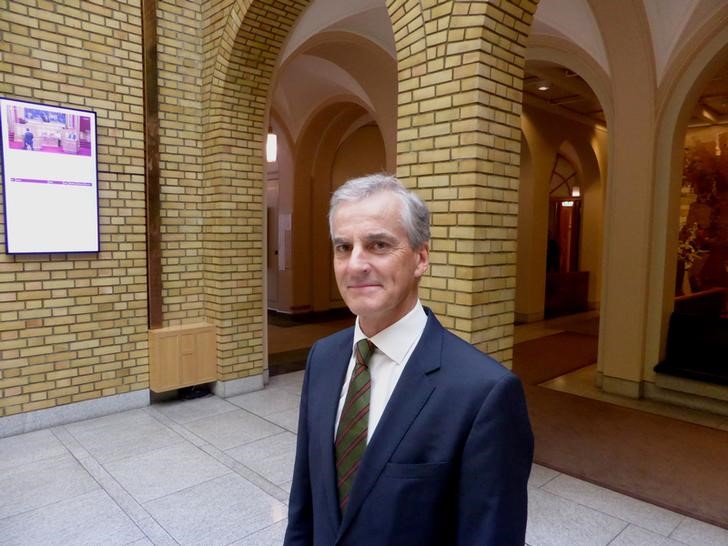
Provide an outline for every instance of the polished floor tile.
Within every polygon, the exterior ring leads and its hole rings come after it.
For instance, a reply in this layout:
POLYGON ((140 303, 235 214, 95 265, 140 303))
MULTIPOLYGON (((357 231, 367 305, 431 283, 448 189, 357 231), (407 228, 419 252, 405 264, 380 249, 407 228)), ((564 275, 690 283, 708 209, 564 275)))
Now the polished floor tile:
POLYGON ((221 450, 225 450, 280 433, 283 429, 245 410, 240 410, 229 412, 211 417, 207 417, 190 422, 185 425, 187 429, 221 450))
POLYGON ((3 472, 0 477, 0 519, 68 499, 100 488, 98 484, 69 453, 57 458, 31 462, 25 465, 17 466, 3 472))
POLYGON ((533 464, 529 478, 529 486, 534 487, 541 487, 561 474, 556 471, 551 469, 537 464, 533 464))
POLYGON ((685 546, 684 543, 679 542, 666 537, 631 524, 608 546, 685 546))
POLYGON ((68 427, 71 433, 82 446, 95 458, 103 463, 143 454, 147 452, 166 447, 184 441, 181 437, 146 413, 142 413, 127 420, 107 421, 102 425, 95 423, 88 427, 79 426, 68 427))
POLYGON ((622 532, 627 526, 627 522, 573 502, 537 488, 530 488, 529 493, 529 515, 526 542, 531 546, 604 546, 608 544, 622 532))
POLYGON ((266 416, 266 419, 281 427, 295 434, 298 432, 299 410, 298 408, 288 410, 271 414, 266 416))
POLYGON ((239 408, 228 401, 214 396, 208 396, 203 398, 188 400, 178 400, 162 402, 154 405, 155 409, 177 423, 185 423, 207 417, 218 415, 229 411, 233 411, 239 408))
POLYGON ((655 506, 563 474, 543 485, 542 489, 549 492, 582 505, 631 523, 664 536, 669 536, 681 522, 683 517, 667 510, 655 506))
POLYGON ((287 523, 287 519, 285 519, 264 529, 247 536, 242 539, 231 544, 230 546, 266 546, 281 545, 284 539, 287 523))
POLYGON ((304 374, 304 370, 299 371, 270 377, 268 388, 274 388, 287 390, 296 395, 300 395, 304 374))
POLYGON ((41 430, 0 439, 0 474, 12 467, 61 456, 67 453, 66 449, 50 430, 41 430))
POLYGON ((300 404, 300 396, 286 389, 273 387, 266 388, 268 389, 236 396, 228 399, 230 403, 263 417, 284 411, 296 409, 300 404))
POLYGON ((273 483, 278 485, 292 480, 292 471, 295 458, 296 436, 288 431, 240 446, 227 451, 227 454, 273 483))
POLYGON ((159 449, 139 456, 127 458, 107 464, 106 469, 140 504, 181 490, 228 473, 229 469, 198 448, 186 443, 159 449))
POLYGON ((122 545, 133 543, 146 537, 139 527, 134 524, 111 498, 102 489, 91 492, 8 518, 0 520, 0 542, 4 545, 42 545, 46 546, 57 545, 62 546, 84 544, 122 545))
POLYGON ((685 518, 679 526, 670 537, 691 546, 728 546, 728 530, 690 518, 685 518))
MULTIPOLYGON (((24 545, 49 544, 127 544, 160 546, 186 544, 253 546, 279 546, 284 538, 294 456, 299 396, 304 372, 272 377, 268 390, 234 398, 238 405, 214 396, 186 401, 158 403, 153 406, 0 440, 0 544, 24 545)), ((527 536, 528 546, 728 546, 727 531, 615 493, 535 464, 529 482, 529 520, 527 536)))
POLYGON ((268 527, 286 517, 287 509, 285 505, 254 486, 236 474, 229 474, 145 504, 145 507, 160 525, 166 529, 174 539, 183 544, 225 545, 268 527))

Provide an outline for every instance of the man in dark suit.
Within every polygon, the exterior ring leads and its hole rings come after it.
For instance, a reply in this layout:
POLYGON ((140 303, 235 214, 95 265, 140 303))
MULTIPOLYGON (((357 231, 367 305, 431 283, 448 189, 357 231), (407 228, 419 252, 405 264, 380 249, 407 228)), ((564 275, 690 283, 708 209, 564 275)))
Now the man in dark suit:
POLYGON ((334 267, 340 294, 357 319, 354 327, 318 341, 310 350, 302 389, 296 458, 290 500, 285 546, 520 546, 524 543, 527 512, 526 488, 533 455, 533 440, 521 384, 515 376, 498 363, 443 328, 430 310, 422 307, 417 296, 418 283, 429 264, 429 211, 418 197, 405 189, 395 177, 375 175, 346 182, 332 197, 329 219, 334 249, 334 267))

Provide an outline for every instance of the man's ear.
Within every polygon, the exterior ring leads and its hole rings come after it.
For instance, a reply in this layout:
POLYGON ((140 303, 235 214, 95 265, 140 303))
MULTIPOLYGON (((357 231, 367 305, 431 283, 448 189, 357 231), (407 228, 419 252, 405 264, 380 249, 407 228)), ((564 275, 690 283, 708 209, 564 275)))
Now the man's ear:
POLYGON ((415 271, 415 276, 418 280, 424 274, 429 266, 429 242, 425 242, 420 248, 415 250, 416 255, 418 262, 415 271))

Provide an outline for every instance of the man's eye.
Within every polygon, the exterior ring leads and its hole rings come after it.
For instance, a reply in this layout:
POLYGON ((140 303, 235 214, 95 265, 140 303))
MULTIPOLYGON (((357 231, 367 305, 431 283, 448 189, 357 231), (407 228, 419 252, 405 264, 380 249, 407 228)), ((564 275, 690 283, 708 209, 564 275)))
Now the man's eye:
POLYGON ((382 241, 374 241, 372 244, 372 248, 375 250, 383 250, 387 249, 390 245, 386 242, 382 241))
POLYGON ((337 254, 346 253, 350 251, 350 245, 346 244, 339 244, 335 245, 334 249, 337 254))

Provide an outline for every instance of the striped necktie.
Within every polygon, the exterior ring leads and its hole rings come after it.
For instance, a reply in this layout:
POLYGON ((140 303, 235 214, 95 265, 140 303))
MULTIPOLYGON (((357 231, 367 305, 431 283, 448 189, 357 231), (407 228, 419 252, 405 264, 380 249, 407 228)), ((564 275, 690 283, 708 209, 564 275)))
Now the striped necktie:
POLYGON ((370 372, 367 364, 376 347, 369 339, 363 339, 356 343, 355 354, 355 363, 341 415, 335 442, 337 481, 339 496, 339 504, 343 515, 349 500, 350 494, 362 456, 366 448, 367 442, 368 422, 371 384, 370 377, 370 372))

